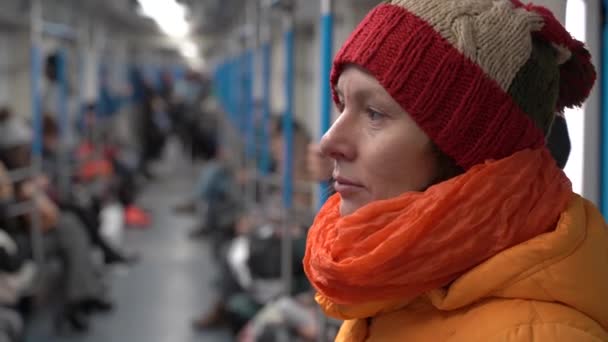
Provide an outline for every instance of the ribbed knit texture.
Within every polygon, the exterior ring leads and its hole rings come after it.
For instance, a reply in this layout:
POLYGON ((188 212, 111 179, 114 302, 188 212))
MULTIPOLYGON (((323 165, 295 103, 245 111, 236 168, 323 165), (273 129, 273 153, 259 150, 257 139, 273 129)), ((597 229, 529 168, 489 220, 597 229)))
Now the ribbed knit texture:
POLYGON ((380 5, 370 13, 358 27, 336 57, 330 82, 335 85, 345 65, 350 63, 361 65, 374 75, 387 91, 408 113, 439 147, 445 153, 452 157, 458 164, 466 169, 487 159, 502 159, 521 149, 541 147, 544 142, 544 135, 522 111, 507 93, 479 67, 436 32, 429 24, 403 8, 393 5, 380 5))
POLYGON ((496 81, 503 90, 507 90, 519 69, 527 60, 532 50, 531 32, 539 30, 543 27, 543 20, 540 15, 522 8, 516 9, 514 4, 509 1, 465 0, 392 0, 392 4, 405 9, 423 20, 433 27, 435 31, 468 58, 479 66, 488 76, 496 81))
POLYGON ((525 7, 516 0, 392 0, 378 6, 368 15, 352 34, 335 58, 331 79, 334 89, 344 68, 347 64, 356 64, 368 70, 429 136, 440 149, 465 169, 490 159, 502 159, 524 149, 540 147, 545 144, 545 135, 549 132, 555 113, 564 107, 580 104, 588 94, 595 79, 595 73, 587 51, 567 33, 551 14, 535 7, 525 7), (578 89, 570 90, 562 83, 564 76, 578 89), (581 78, 574 77, 576 70, 581 71, 581 78))

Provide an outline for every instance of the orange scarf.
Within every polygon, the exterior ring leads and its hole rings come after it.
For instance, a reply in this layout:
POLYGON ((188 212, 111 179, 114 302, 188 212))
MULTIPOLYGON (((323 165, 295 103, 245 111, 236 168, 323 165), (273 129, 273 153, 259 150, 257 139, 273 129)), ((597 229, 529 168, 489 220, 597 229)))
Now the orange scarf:
POLYGON ((446 285, 476 265, 506 249, 553 229, 572 194, 570 182, 545 148, 537 150, 524 150, 504 159, 475 166, 463 175, 434 186, 422 193, 406 193, 396 198, 371 203, 348 216, 342 217, 339 212, 340 197, 336 194, 330 198, 318 214, 309 232, 304 263, 305 272, 318 293, 317 300, 328 314, 339 319, 353 319, 369 317, 404 306, 411 300, 426 292, 446 285))

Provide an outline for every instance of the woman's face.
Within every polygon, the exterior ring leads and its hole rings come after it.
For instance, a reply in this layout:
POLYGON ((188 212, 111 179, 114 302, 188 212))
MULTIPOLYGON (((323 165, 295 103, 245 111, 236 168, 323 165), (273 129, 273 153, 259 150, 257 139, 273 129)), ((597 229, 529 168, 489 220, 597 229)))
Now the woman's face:
POLYGON ((432 184, 438 174, 437 157, 431 141, 413 120, 387 92, 375 78, 361 68, 350 66, 341 74, 336 89, 340 99, 338 107, 340 114, 321 142, 321 151, 335 161, 333 176, 336 181, 335 188, 342 198, 340 210, 342 215, 349 215, 372 201, 387 199, 412 191, 422 191, 432 184))

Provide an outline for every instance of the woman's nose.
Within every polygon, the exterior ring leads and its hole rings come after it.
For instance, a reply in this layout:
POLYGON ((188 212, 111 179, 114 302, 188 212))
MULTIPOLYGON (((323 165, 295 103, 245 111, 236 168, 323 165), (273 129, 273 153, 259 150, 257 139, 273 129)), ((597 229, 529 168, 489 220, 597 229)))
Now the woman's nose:
POLYGON ((356 156, 356 144, 353 138, 356 134, 355 134, 353 125, 350 121, 346 113, 342 113, 322 138, 320 144, 320 149, 323 154, 337 161, 342 160, 353 160, 356 156))

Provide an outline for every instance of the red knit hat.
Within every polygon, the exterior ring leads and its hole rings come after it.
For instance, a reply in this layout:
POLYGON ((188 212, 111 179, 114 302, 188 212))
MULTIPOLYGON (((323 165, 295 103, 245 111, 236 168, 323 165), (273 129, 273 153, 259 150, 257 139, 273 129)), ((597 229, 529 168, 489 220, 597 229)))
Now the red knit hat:
POLYGON ((336 102, 335 86, 344 67, 349 64, 356 64, 368 70, 441 149, 465 169, 489 159, 501 159, 523 149, 542 147, 557 112, 561 112, 564 108, 580 105, 588 96, 596 78, 590 55, 582 43, 573 39, 570 35, 547 9, 530 5, 525 6, 518 0, 389 0, 375 8, 355 30, 335 58, 331 78, 336 102))

